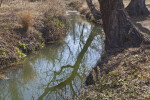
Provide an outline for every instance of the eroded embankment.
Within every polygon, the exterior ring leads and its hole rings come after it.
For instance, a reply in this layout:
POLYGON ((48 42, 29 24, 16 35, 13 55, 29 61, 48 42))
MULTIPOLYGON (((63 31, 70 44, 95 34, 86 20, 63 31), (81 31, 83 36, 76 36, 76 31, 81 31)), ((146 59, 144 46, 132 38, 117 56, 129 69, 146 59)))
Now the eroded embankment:
POLYGON ((88 76, 86 81, 87 85, 93 84, 95 84, 88 87, 88 90, 84 90, 80 96, 79 99, 84 99, 82 98, 98 100, 101 99, 115 99, 113 100, 120 99, 131 99, 131 98, 136 100, 137 99, 150 99, 150 52, 150 46, 146 46, 142 45, 141 47, 135 48, 130 48, 125 50, 123 49, 118 49, 113 51, 109 51, 106 55, 105 53, 102 58, 100 63, 98 63, 97 67, 94 68, 92 72, 88 76))
POLYGON ((28 54, 32 52, 34 52, 40 49, 44 46, 45 43, 53 43, 60 40, 65 33, 66 29, 65 4, 59 0, 44 2, 29 2, 17 1, 18 0, 3 4, 1 8, 0 9, 0 70, 4 69, 7 66, 17 62, 17 61, 22 59, 23 58, 28 54))

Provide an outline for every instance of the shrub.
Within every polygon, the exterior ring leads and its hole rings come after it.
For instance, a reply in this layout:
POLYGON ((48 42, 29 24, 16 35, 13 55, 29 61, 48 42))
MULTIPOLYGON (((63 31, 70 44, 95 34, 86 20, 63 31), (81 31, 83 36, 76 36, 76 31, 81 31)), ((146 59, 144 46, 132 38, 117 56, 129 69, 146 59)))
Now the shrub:
POLYGON ((28 11, 21 11, 23 12, 19 13, 19 22, 22 26, 23 30, 26 31, 30 28, 29 27, 33 26, 34 22, 34 18, 32 13, 28 11))
POLYGON ((80 13, 83 14, 87 14, 89 10, 87 7, 81 7, 79 10, 80 13))
POLYGON ((45 14, 46 18, 48 16, 52 16, 59 17, 57 16, 65 17, 66 9, 64 2, 60 0, 50 0, 46 3, 48 3, 49 7, 48 7, 46 12, 45 14))
POLYGON ((65 14, 66 12, 66 8, 64 2, 63 2, 60 0, 51 0, 47 2, 48 6, 46 10, 45 10, 43 22, 44 22, 44 26, 42 30, 43 36, 45 40, 46 43, 51 43, 57 41, 59 41, 61 38, 66 32, 66 18, 65 14))

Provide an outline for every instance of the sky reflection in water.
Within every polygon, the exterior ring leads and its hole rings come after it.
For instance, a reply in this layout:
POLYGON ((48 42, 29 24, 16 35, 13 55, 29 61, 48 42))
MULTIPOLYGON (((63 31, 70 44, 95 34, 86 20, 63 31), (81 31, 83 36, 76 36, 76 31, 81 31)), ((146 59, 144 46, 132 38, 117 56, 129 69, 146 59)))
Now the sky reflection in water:
POLYGON ((93 26, 89 23, 78 16, 71 16, 70 14, 70 26, 71 26, 65 39, 64 43, 55 45, 50 45, 39 51, 36 55, 32 55, 26 58, 26 60, 23 65, 23 68, 9 73, 7 76, 11 79, 9 80, 0 80, 0 100, 55 100, 62 100, 67 98, 71 99, 73 98, 81 92, 81 88, 83 87, 83 82, 86 76, 95 64, 100 57, 102 52, 103 44, 103 37, 101 33, 100 27, 94 26, 96 27, 93 26))

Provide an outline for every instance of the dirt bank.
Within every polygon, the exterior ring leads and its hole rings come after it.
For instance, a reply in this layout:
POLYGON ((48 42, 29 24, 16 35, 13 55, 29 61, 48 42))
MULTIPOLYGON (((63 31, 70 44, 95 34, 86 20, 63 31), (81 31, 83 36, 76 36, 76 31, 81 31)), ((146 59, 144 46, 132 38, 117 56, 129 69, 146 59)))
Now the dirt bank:
POLYGON ((106 54, 104 54, 102 58, 100 63, 98 63, 97 68, 96 66, 87 78, 86 82, 88 85, 91 84, 95 84, 93 85, 92 85, 88 86, 88 89, 84 89, 82 93, 79 98, 82 99, 94 100, 112 99, 116 100, 121 99, 128 99, 126 100, 135 99, 133 100, 142 99, 150 99, 150 52, 150 46, 146 46, 142 45, 141 47, 124 49, 120 49, 112 51, 110 51, 106 54))
MULTIPOLYGON (((83 91, 79 98, 80 99, 87 100, 98 100, 109 99, 118 100, 123 99, 127 100, 134 99, 134 100, 141 99, 145 99, 149 100, 150 98, 150 50, 150 46, 148 45, 142 45, 139 47, 131 48, 126 48, 116 49, 103 54, 102 58, 101 59, 90 74, 89 75, 86 80, 86 84, 89 85, 87 89, 83 89, 83 91)), ((150 16, 145 16, 147 17, 141 17, 131 18, 131 19, 137 27, 144 35, 145 37, 150 38, 150 16)), ((147 0, 147 5, 148 9, 150 9, 149 5, 149 1, 147 0)), ((129 2, 128 0, 124 2, 126 6, 129 2)))
POLYGON ((28 54, 36 51, 40 49, 44 46, 45 43, 49 43, 49 42, 53 43, 60 40, 65 33, 66 27, 65 23, 66 25, 65 7, 64 3, 59 0, 57 0, 46 2, 32 2, 16 0, 14 1, 4 2, 1 7, 0 10, 0 70, 1 70, 23 58, 28 54))
MULTIPOLYGON (((94 23, 98 24, 102 24, 102 21, 100 20, 96 20, 88 7, 87 2, 86 4, 86 0, 81 0, 83 1, 79 0, 67 0, 67 4, 69 7, 73 7, 74 8, 78 11, 80 12, 81 16, 85 17, 86 19, 94 23)), ((93 0, 93 4, 94 4, 96 9, 99 11, 100 9, 99 8, 99 4, 97 0, 93 0)))

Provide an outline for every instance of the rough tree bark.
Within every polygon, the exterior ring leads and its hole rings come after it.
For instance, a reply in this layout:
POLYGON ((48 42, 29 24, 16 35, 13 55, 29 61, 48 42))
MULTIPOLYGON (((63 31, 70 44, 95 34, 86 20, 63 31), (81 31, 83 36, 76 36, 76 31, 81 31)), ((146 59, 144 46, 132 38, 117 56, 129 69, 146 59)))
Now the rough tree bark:
MULTIPOLYGON (((103 24, 103 28, 105 33, 106 40, 105 38, 105 50, 111 50, 115 48, 125 47, 132 46, 139 46, 142 42, 147 43, 149 44, 150 42, 138 31, 134 25, 130 20, 128 15, 125 9, 123 4, 123 0, 99 0, 101 12, 103 24)), ((110 56, 112 55, 108 53, 110 52, 106 52, 106 53, 102 55, 101 61, 98 63, 94 69, 95 72, 97 73, 97 66, 101 67, 105 67, 102 69, 104 70, 106 66, 105 65, 106 62, 108 63, 108 61, 107 57, 110 56), (105 64, 103 65, 101 64, 105 64)), ((93 78, 92 72, 91 72, 86 79, 86 85, 90 85, 95 83, 95 82, 93 78)), ((97 75, 96 73, 96 78, 98 78, 98 73, 97 75)))
POLYGON ((1 7, 3 0, 0 0, 0 7, 1 7))
POLYGON ((100 4, 100 6, 102 17, 104 31, 106 35, 105 44, 105 48, 106 50, 114 48, 129 46, 138 46, 143 42, 144 38, 144 36, 138 31, 137 30, 135 26, 134 26, 130 20, 128 15, 125 9, 123 4, 123 0, 99 0, 100 4))
POLYGON ((150 14, 149 10, 146 8, 145 0, 131 0, 131 1, 127 7, 126 9, 129 15, 132 16, 146 16, 150 14))
POLYGON ((94 5, 92 1, 93 0, 86 0, 88 6, 95 19, 98 20, 101 18, 101 14, 100 11, 97 10, 94 5))

